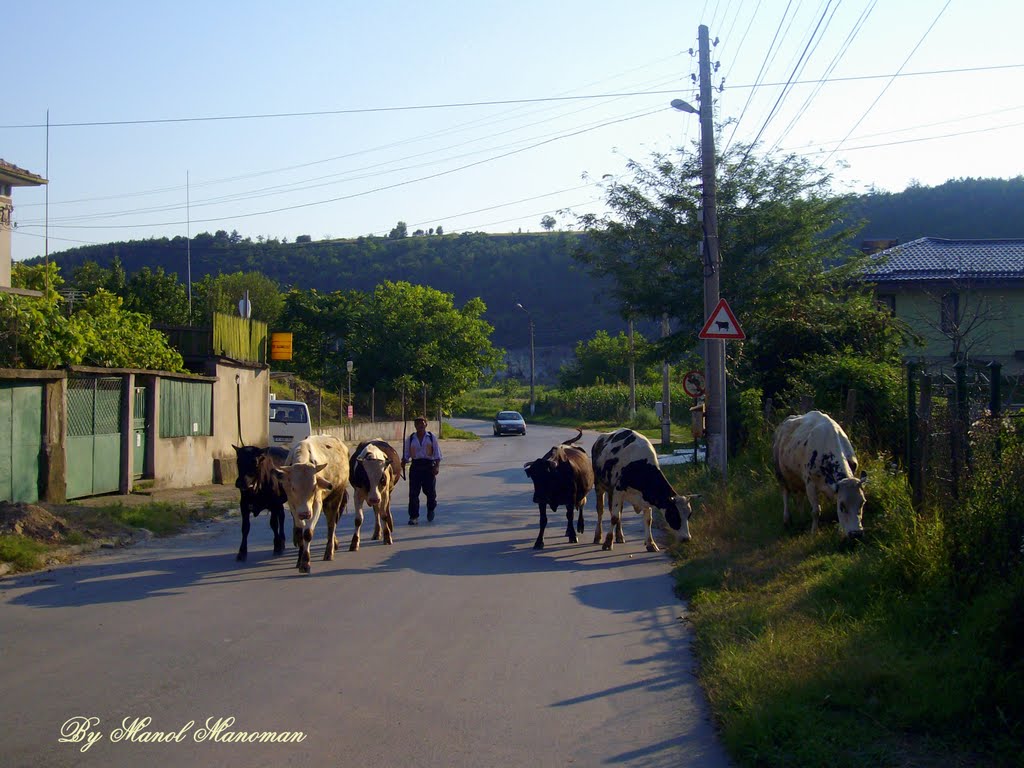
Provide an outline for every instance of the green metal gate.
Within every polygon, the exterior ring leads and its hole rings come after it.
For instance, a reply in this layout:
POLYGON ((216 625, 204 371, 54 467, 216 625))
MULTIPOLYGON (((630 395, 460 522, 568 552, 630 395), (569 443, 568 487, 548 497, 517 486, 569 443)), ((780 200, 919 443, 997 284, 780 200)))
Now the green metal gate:
POLYGON ((134 387, 133 410, 133 478, 138 479, 144 477, 148 432, 146 404, 146 387, 134 387))
POLYGON ((0 386, 0 499, 21 502, 31 503, 39 500, 39 481, 43 444, 43 411, 44 389, 43 385, 2 382, 0 386))
POLYGON ((66 497, 70 499, 119 491, 120 477, 122 438, 120 423, 122 399, 122 379, 118 377, 103 378, 69 378, 67 394, 68 406, 67 471, 66 497))

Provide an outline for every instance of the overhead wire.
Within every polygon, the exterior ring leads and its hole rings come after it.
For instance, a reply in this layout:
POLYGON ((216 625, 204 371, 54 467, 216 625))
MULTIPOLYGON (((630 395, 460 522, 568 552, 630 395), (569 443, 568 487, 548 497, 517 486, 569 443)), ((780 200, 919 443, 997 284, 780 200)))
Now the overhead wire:
POLYGON ((897 72, 886 84, 878 95, 851 128, 846 135, 824 160, 823 165, 828 163, 834 155, 843 145, 878 103, 903 69, 924 42, 953 0, 946 0, 945 4, 933 20, 921 38, 904 60, 897 72))

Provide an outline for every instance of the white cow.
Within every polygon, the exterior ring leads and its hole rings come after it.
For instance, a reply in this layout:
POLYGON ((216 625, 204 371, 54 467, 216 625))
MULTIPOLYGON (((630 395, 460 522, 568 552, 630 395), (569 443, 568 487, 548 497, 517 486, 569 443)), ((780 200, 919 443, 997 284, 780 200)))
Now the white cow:
POLYGON ((340 517, 347 503, 347 488, 349 477, 348 448, 339 438, 314 434, 291 447, 286 465, 276 470, 281 478, 293 519, 293 535, 295 546, 299 547, 297 566, 301 573, 310 573, 310 545, 321 511, 325 512, 328 524, 327 542, 323 560, 332 560, 337 546, 336 529, 340 517))
POLYGON ((790 520, 789 493, 805 493, 810 504, 812 516, 812 532, 816 532, 820 510, 819 497, 823 495, 837 502, 838 521, 845 535, 854 540, 863 536, 862 516, 865 499, 863 486, 867 479, 867 472, 862 472, 859 478, 855 475, 858 464, 853 447, 843 429, 827 414, 817 411, 811 411, 805 414, 788 417, 776 430, 773 439, 773 456, 776 474, 782 489, 784 509, 784 523, 788 525, 790 520))

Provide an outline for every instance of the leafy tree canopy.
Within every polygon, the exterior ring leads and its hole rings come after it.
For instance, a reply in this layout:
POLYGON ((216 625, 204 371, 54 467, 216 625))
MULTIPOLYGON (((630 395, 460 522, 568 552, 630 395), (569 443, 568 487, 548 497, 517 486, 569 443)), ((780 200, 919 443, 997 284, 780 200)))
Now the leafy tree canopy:
MULTIPOLYGON (((603 331, 598 331, 591 340, 579 342, 576 346, 574 359, 570 364, 563 366, 559 373, 560 388, 567 389, 603 383, 629 383, 630 348, 628 335, 624 332, 614 337, 603 331)), ((659 366, 651 359, 655 349, 642 334, 634 333, 634 359, 635 379, 638 384, 654 383, 660 380, 659 366)))
MULTIPOLYGON (((836 227, 849 200, 830 191, 831 178, 797 156, 757 156, 748 145, 736 143, 718 161, 717 205, 721 256, 720 295, 726 297, 748 335, 746 343, 729 343, 730 373, 741 387, 758 386, 773 396, 786 389, 794 372, 793 362, 809 355, 853 354, 877 361, 896 362, 903 329, 871 298, 870 289, 855 280, 867 257, 848 245, 853 240, 855 227, 836 227)), ((596 275, 613 278, 614 295, 624 316, 659 317, 663 312, 677 319, 681 330, 659 345, 677 356, 695 347, 703 312, 704 263, 698 249, 703 233, 699 213, 702 192, 699 143, 693 144, 678 161, 665 154, 654 154, 650 164, 630 163, 633 181, 613 184, 606 192, 611 215, 580 217, 590 237, 582 241, 573 256, 596 275)))
POLYGON ((149 316, 123 309, 121 298, 102 288, 70 307, 58 291, 63 284, 56 265, 28 266, 20 263, 12 266, 12 282, 14 286, 43 292, 42 298, 0 294, 0 316, 4 330, 0 338, 0 364, 7 367, 51 369, 67 365, 80 365, 184 371, 181 355, 169 347, 163 334, 150 328, 149 316))

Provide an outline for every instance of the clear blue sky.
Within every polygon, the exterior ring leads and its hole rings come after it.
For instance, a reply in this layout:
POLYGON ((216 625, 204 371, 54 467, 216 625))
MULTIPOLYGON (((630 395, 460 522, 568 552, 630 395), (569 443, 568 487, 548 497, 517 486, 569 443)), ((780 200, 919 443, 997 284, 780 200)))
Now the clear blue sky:
MULTIPOLYGON (((82 244, 237 229, 243 236, 334 238, 386 233, 401 219, 413 230, 441 226, 447 231, 537 231, 548 213, 567 229, 575 220, 562 212, 601 209, 601 176, 622 174, 626 159, 646 160, 653 151, 671 152, 700 134, 696 117, 670 109, 671 98, 695 99, 697 25, 708 24, 718 62, 715 119, 741 119, 722 140, 760 138, 765 148, 805 153, 835 172, 837 188, 901 190, 914 181, 930 186, 957 177, 1012 177, 1024 173, 1024 66, 1019 30, 1024 29, 1024 2, 1005 0, 651 0, 629 4, 607 0, 521 0, 517 3, 300 1, 295 3, 215 0, 164 2, 6 0, 3 12, 6 82, 0 119, 0 158, 49 178, 49 253, 82 244)), ((44 253, 44 190, 19 188, 15 190, 14 257, 19 260, 44 253)))

